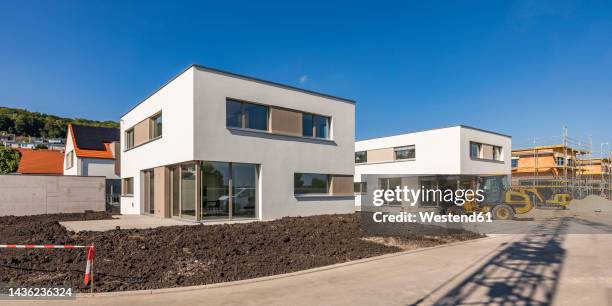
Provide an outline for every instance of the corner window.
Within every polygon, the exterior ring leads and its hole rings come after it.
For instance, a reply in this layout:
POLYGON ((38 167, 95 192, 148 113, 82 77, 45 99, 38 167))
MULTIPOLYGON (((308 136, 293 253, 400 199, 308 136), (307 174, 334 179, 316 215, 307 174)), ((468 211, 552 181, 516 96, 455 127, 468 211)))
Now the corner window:
POLYGON ((363 163, 367 162, 367 151, 360 151, 355 153, 355 163, 363 163))
POLYGON ((359 195, 363 194, 367 194, 367 182, 354 182, 354 194, 359 195))
POLYGON ((226 126, 230 127, 263 130, 268 131, 268 116, 269 110, 268 106, 231 100, 226 100, 226 126))
POLYGON ((309 194, 329 194, 329 176, 326 174, 300 173, 294 173, 294 194, 298 195, 309 194))
POLYGON ((513 168, 517 168, 518 166, 518 159, 512 159, 511 162, 511 167, 513 168))
POLYGON ((129 149, 133 147, 134 147, 134 130, 132 129, 130 129, 125 132, 125 149, 129 149))
POLYGON ((162 115, 161 113, 151 118, 152 131, 151 132, 152 138, 154 138, 162 136, 162 115))
POLYGON ((121 194, 124 195, 133 195, 133 177, 128 177, 130 178, 123 178, 122 181, 122 190, 121 194))
POLYGON ((74 151, 71 151, 66 154, 65 166, 66 164, 65 169, 69 169, 73 167, 74 165, 74 151))
POLYGON ((574 160, 570 158, 567 159, 568 167, 573 167, 574 165, 574 160))
POLYGON ((403 147, 398 147, 394 148, 394 156, 395 160, 412 159, 416 158, 415 157, 415 146, 401 146, 403 147))
POLYGON ((302 117, 303 137, 314 137, 318 138, 329 139, 329 132, 330 118, 325 116, 304 113, 302 117))

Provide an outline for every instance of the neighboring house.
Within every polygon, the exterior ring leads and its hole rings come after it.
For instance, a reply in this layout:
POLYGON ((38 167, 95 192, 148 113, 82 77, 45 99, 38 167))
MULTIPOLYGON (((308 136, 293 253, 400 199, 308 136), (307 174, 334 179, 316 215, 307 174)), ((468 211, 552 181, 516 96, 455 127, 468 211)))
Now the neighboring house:
POLYGON ((113 128, 95 127, 69 124, 66 141, 66 148, 64 158, 64 175, 89 176, 106 176, 107 202, 111 204, 118 204, 120 191, 120 152, 119 148, 120 134, 119 129, 113 128))
POLYGON ((147 214, 191 220, 273 219, 282 217, 354 212, 352 191, 355 101, 313 92, 289 86, 195 65, 189 67, 132 109, 121 118, 121 133, 123 148, 121 170, 123 189, 121 214, 147 214))
POLYGON ((378 175, 385 176, 376 184, 385 185, 385 189, 392 189, 396 186, 409 186, 413 189, 420 189, 422 185, 427 188, 459 188, 459 185, 474 185, 475 177, 481 175, 498 175, 509 176, 511 171, 510 165, 511 137, 506 135, 466 126, 456 126, 359 141, 355 142, 355 180, 354 189, 356 197, 355 202, 356 206, 361 206, 361 195, 366 193, 368 189, 366 175, 378 175))
POLYGON ((18 149, 21 154, 21 156, 17 173, 24 174, 38 174, 61 175, 63 174, 63 161, 64 155, 62 152, 50 150, 40 149, 35 150, 29 149, 18 149))
POLYGON ((581 174, 582 170, 576 162, 580 157, 589 153, 588 151, 574 148, 562 145, 550 145, 548 146, 539 146, 512 150, 512 184, 518 186, 529 186, 533 185, 540 186, 563 186, 569 180, 575 180, 581 174))

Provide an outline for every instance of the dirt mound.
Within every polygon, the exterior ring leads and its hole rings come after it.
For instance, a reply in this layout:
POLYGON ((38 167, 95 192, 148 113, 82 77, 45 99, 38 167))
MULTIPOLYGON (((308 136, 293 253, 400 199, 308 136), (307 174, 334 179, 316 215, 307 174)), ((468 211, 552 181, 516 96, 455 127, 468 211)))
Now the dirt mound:
MULTIPOLYGON (((21 220, 23 224, 9 218, 0 219, 0 243, 69 243, 88 244, 94 242, 96 246, 96 291, 114 291, 161 288, 216 283, 286 273, 400 251, 398 247, 364 240, 365 234, 361 231, 358 214, 284 218, 276 221, 226 225, 178 226, 141 230, 116 230, 104 232, 69 232, 59 225, 56 219, 49 221, 39 218, 35 220, 21 220)), ((26 286, 65 286, 78 287, 78 291, 85 291, 82 280, 85 263, 84 250, 0 250, 0 284, 26 286)), ((403 241, 411 240, 421 246, 429 246, 453 241, 466 240, 481 237, 476 234, 451 234, 434 240, 415 235, 402 237, 403 241)))
POLYGON ((592 195, 580 200, 572 200, 569 206, 570 211, 583 212, 592 212, 596 211, 607 212, 612 212, 612 201, 599 196, 592 195))

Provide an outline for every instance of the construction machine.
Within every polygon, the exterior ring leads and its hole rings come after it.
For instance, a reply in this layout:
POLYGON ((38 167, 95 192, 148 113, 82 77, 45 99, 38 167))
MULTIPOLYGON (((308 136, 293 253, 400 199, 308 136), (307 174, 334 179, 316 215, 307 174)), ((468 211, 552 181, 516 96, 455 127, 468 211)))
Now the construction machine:
POLYGON ((521 187, 519 190, 528 195, 530 199, 536 206, 541 207, 545 207, 566 209, 569 204, 571 200, 570 194, 561 192, 558 190, 549 186, 530 186, 528 187, 521 187))
POLYGON ((523 214, 529 212, 533 207, 532 201, 525 192, 513 190, 509 187, 508 181, 508 177, 504 175, 493 175, 489 176, 479 176, 475 178, 476 188, 483 190, 484 200, 479 202, 475 201, 468 201, 462 206, 452 205, 448 205, 446 209, 446 213, 455 214, 459 214, 479 212, 491 212, 493 219, 502 220, 512 220, 515 214, 523 214))

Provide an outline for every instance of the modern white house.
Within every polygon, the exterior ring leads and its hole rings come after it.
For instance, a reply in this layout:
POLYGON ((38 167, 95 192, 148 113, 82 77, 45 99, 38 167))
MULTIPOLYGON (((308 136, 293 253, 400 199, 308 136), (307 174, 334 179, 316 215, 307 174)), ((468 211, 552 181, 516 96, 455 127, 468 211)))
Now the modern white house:
MULTIPOLYGON (((511 176, 511 137, 506 135, 467 126, 461 125, 451 127, 435 129, 393 136, 383 137, 355 142, 355 203, 357 207, 361 206, 362 196, 368 189, 367 175, 376 175, 381 178, 378 184, 382 184, 391 189, 395 186, 412 186, 417 189, 421 187, 431 188, 451 184, 457 185, 470 184, 473 177, 481 175, 498 175, 511 176)), ((454 188, 457 186, 444 186, 454 188)))
POLYGON ((69 124, 67 129, 66 148, 64 153, 63 172, 64 175, 82 176, 102 176, 106 178, 106 202, 110 204, 118 204, 120 192, 120 134, 119 129, 113 128, 97 127, 69 124))
POLYGON ((303 216, 320 214, 349 213, 354 211, 353 183, 354 127, 355 101, 192 64, 120 118, 122 151, 121 174, 122 181, 121 214, 144 214, 197 221, 249 219, 267 220, 288 216, 303 216))

